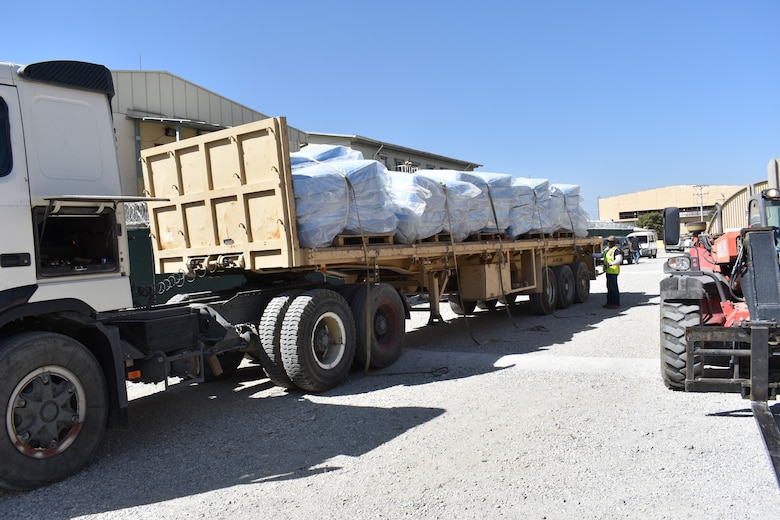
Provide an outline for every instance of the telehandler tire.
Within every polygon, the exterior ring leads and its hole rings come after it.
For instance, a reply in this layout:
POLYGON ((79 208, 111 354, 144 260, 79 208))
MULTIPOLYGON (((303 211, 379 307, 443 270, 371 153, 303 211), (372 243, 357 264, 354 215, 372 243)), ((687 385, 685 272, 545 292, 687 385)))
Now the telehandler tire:
MULTIPOLYGON (((701 325, 701 312, 699 302, 673 303, 662 300, 660 306, 660 351, 661 373, 664 384, 671 390, 685 390, 685 383, 687 362, 685 332, 686 327, 701 325)), ((699 359, 694 362, 694 376, 701 376, 703 372, 703 360, 699 359)))

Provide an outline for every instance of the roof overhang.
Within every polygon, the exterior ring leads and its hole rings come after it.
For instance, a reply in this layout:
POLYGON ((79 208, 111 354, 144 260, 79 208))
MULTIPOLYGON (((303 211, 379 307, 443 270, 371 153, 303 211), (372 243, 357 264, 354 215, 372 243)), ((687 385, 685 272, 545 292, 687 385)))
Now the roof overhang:
POLYGON ((210 123, 202 121, 187 119, 166 117, 164 116, 128 110, 126 115, 128 119, 137 120, 143 122, 155 123, 163 125, 172 125, 184 128, 191 128, 210 132, 220 130, 226 128, 225 126, 210 123))
POLYGON ((437 154, 393 144, 354 134, 343 134, 312 132, 306 132, 310 135, 319 135, 329 137, 334 137, 344 139, 349 139, 352 143, 362 145, 374 147, 378 149, 385 148, 390 148, 398 152, 429 157, 443 162, 458 163, 467 167, 478 168, 483 166, 483 165, 437 154))

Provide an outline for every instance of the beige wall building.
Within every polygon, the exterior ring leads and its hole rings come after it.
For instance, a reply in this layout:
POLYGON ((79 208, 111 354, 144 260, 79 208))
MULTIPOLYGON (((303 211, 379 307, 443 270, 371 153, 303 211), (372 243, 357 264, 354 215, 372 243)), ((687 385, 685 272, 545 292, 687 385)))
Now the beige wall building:
POLYGON ((609 221, 633 224, 642 215, 655 212, 663 213, 663 208, 677 206, 680 210, 681 223, 685 223, 694 221, 707 220, 710 211, 716 203, 720 204, 744 187, 740 185, 676 185, 656 189, 646 190, 618 196, 599 198, 599 220, 604 221, 609 221))

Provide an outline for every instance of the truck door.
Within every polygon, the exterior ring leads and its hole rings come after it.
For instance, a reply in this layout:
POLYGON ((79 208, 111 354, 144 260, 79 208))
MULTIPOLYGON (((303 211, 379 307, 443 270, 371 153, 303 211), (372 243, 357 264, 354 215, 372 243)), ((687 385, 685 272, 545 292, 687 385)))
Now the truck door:
POLYGON ((9 290, 35 284, 34 245, 25 152, 19 103, 16 88, 0 84, 0 311, 17 298, 9 290))

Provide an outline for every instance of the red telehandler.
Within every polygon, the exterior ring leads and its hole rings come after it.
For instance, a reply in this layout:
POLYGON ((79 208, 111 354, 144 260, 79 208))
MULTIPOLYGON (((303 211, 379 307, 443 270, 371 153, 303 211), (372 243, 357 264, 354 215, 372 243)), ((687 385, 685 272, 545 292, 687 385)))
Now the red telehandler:
MULTIPOLYGON (((707 233, 704 221, 687 227, 694 236, 693 244, 684 255, 668 259, 663 270, 668 276, 660 284, 660 342, 661 372, 664 383, 669 389, 702 392, 737 392, 749 400, 780 485, 780 431, 767 401, 775 399, 780 381, 780 273, 778 261, 780 246, 780 189, 769 188, 751 196, 748 202, 748 227, 715 234, 707 233)), ((664 213, 664 243, 678 243, 680 229, 678 208, 665 208, 664 213)))

